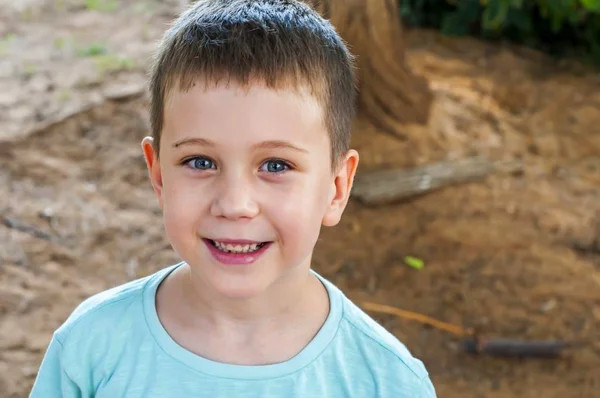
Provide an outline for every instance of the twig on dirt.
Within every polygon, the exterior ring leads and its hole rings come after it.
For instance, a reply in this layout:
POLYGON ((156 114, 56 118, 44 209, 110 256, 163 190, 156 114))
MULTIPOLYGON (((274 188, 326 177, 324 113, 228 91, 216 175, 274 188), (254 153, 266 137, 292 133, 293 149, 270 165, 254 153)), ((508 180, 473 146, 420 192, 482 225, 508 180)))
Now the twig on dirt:
POLYGON ((0 223, 8 228, 16 230, 22 232, 26 233, 36 238, 51 241, 55 240, 51 235, 42 231, 31 225, 22 222, 13 218, 10 218, 0 214, 0 223))
POLYGON ((570 244, 571 248, 576 251, 582 254, 600 254, 600 236, 593 239, 592 241, 588 243, 580 241, 573 240, 570 244))
POLYGON ((474 157, 460 160, 443 162, 427 165, 410 170, 400 169, 377 172, 357 178, 351 195, 364 203, 370 205, 382 204, 417 196, 448 186, 479 180, 494 172, 499 171, 513 173, 522 170, 522 163, 518 161, 503 161, 495 162, 479 157, 474 157))
POLYGON ((102 94, 105 100, 120 101, 125 101, 130 100, 134 98, 142 96, 145 92, 146 87, 144 84, 132 83, 133 84, 123 85, 121 84, 113 86, 110 86, 104 89, 102 94))
POLYGON ((478 337, 474 337, 471 339, 465 339, 462 344, 465 351, 475 354, 485 354, 500 357, 527 357, 550 358, 558 357, 561 353, 569 344, 562 341, 532 341, 528 342, 524 341, 505 339, 490 339, 478 337))
POLYGON ((106 101, 119 101, 128 100, 143 95, 145 87, 142 85, 129 85, 127 86, 106 88, 102 94, 94 97, 86 103, 79 103, 70 108, 65 109, 61 112, 51 116, 49 118, 34 126, 25 132, 24 136, 34 135, 83 113, 87 112, 106 103, 106 101))
POLYGON ((363 302, 361 306, 366 310, 369 311, 394 315, 407 319, 415 320, 421 323, 426 324, 445 331, 458 336, 470 336, 474 333, 472 330, 464 328, 460 326, 444 322, 419 313, 409 311, 386 305, 368 302, 363 302))
POLYGON ((595 232, 593 237, 587 242, 575 239, 571 241, 570 246, 573 250, 577 251, 585 255, 591 255, 600 254, 600 212, 597 213, 596 219, 595 232))
POLYGON ((25 137, 37 134, 76 116, 80 114, 91 110, 103 103, 103 99, 97 99, 85 104, 78 105, 51 116, 47 119, 36 125, 35 125, 24 133, 25 137))
POLYGON ((467 352, 475 354, 483 354, 500 357, 527 357, 550 358, 558 357, 564 348, 578 346, 576 344, 560 341, 523 341, 506 339, 486 338, 479 335, 472 329, 464 328, 460 326, 441 321, 419 313, 413 312, 390 306, 368 302, 363 302, 361 305, 364 310, 393 315, 406 319, 414 320, 420 322, 463 338, 462 343, 463 349, 467 352))

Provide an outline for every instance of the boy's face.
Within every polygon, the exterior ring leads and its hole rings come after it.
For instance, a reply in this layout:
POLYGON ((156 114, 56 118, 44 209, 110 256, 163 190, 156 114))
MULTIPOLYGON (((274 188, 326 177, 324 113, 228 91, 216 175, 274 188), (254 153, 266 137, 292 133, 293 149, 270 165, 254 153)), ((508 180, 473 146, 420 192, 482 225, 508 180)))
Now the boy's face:
POLYGON ((354 150, 347 153, 336 170, 331 170, 330 139, 324 124, 322 108, 308 92, 270 89, 259 83, 246 90, 234 84, 205 87, 200 81, 187 92, 174 90, 166 100, 159 158, 153 149, 151 138, 144 138, 143 147, 153 186, 163 212, 167 237, 176 251, 190 266, 195 276, 216 293, 233 298, 247 298, 258 295, 276 282, 282 282, 308 269, 313 249, 318 238, 321 225, 332 226, 338 223, 348 198, 359 157, 354 150))

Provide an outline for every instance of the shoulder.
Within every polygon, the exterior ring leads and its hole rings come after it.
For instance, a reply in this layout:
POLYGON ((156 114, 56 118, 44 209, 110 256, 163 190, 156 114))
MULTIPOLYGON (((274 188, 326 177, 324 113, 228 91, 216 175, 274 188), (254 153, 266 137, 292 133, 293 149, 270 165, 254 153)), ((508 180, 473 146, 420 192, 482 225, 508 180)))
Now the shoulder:
MULTIPOLYGON (((62 388, 55 383, 62 382, 62 374, 67 375, 63 382, 85 390, 97 386, 101 381, 110 378, 112 371, 123 358, 139 350, 139 346, 143 343, 147 328, 146 318, 144 309, 150 305, 152 293, 173 266, 164 269, 146 277, 135 280, 93 295, 79 304, 62 325, 55 331, 43 361, 40 372, 43 376, 38 384, 38 391, 62 388)), ((44 393, 44 396, 57 395, 44 393)))
POLYGON ((435 391, 428 372, 423 362, 414 356, 404 344, 349 299, 336 287, 332 285, 331 289, 340 295, 342 303, 342 317, 337 337, 345 353, 352 352, 353 361, 362 363, 362 367, 366 367, 374 377, 374 383, 382 390, 396 396, 427 397, 435 397, 435 391))
POLYGON ((367 346, 380 355, 390 359, 395 366, 400 367, 420 378, 424 377, 428 375, 427 371, 422 361, 413 356, 406 346, 393 335, 350 300, 344 297, 344 308, 343 321, 362 344, 367 346))
POLYGON ((98 293, 89 297, 79 304, 60 327, 54 333, 56 339, 64 346, 70 341, 84 336, 88 338, 93 334, 101 334, 105 331, 124 326, 129 320, 133 321, 132 314, 136 313, 143 317, 143 293, 152 282, 161 280, 169 269, 167 268, 145 277, 134 280, 98 293))

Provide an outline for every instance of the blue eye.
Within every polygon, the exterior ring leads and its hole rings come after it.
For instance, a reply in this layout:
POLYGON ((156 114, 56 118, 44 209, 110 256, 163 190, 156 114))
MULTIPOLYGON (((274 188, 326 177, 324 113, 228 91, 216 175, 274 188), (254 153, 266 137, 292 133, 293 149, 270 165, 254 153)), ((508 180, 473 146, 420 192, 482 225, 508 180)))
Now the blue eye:
POLYGON ((211 169, 216 168, 216 167, 213 161, 207 158, 201 157, 197 157, 195 158, 189 159, 186 163, 188 166, 194 169, 199 170, 207 170, 211 169))
POLYGON ((261 167, 261 171, 266 171, 270 173, 280 173, 289 169, 290 169, 290 167, 286 162, 279 160, 269 160, 264 163, 261 167))

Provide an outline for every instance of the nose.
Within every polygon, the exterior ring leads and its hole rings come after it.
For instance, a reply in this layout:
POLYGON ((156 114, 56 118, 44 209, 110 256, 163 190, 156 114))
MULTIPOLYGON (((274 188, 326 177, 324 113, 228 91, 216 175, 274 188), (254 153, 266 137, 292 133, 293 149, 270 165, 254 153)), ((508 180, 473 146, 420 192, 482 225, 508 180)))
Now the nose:
POLYGON ((223 175, 217 186, 217 191, 214 199, 211 205, 211 215, 215 217, 221 217, 229 220, 250 219, 256 216, 259 212, 259 207, 253 198, 253 190, 249 181, 241 175, 223 175))

